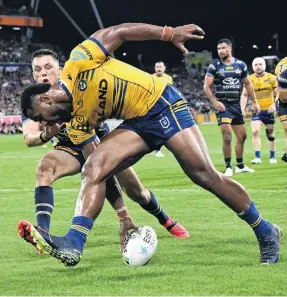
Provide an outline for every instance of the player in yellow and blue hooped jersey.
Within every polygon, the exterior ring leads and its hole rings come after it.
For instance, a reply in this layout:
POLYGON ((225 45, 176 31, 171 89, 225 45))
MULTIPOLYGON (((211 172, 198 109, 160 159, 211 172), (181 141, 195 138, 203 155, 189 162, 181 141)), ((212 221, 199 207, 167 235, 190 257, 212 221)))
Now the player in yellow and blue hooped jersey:
MULTIPOLYGON (((21 98, 21 111, 30 118, 39 121, 46 126, 70 120, 72 125, 71 138, 74 143, 82 146, 83 152, 88 157, 82 172, 82 184, 78 200, 78 207, 70 229, 66 236, 58 237, 43 232, 34 227, 30 222, 26 224, 26 231, 44 252, 58 259, 68 266, 75 266, 80 260, 88 234, 102 209, 105 197, 105 179, 134 163, 151 151, 164 145, 171 151, 187 176, 194 182, 217 196, 254 230, 260 249, 260 263, 269 264, 278 262, 280 245, 279 241, 281 234, 279 227, 263 219, 245 189, 238 183, 226 177, 217 171, 212 163, 203 137, 195 122, 190 105, 180 92, 175 88, 134 67, 112 58, 110 54, 125 41, 151 39, 169 41, 186 53, 188 52, 184 45, 185 41, 191 39, 202 39, 202 29, 195 25, 187 25, 174 28, 142 24, 128 23, 100 30, 72 50, 70 57, 62 72, 60 86, 50 86, 46 84, 36 84, 28 86, 24 91, 21 98), (92 141, 95 137, 92 128, 107 118, 119 118, 125 121, 108 135, 98 146, 92 141)), ((124 226, 123 230, 127 231, 130 226, 124 226)), ((170 183, 172 178, 167 177, 170 183)))
MULTIPOLYGON (((255 157, 251 162, 253 164, 257 164, 261 163, 261 146, 260 131, 262 123, 266 126, 266 135, 269 141, 269 145, 270 153, 269 162, 272 164, 277 163, 275 156, 275 138, 274 129, 275 119, 276 103, 275 105, 276 91, 277 83, 276 78, 272 73, 265 72, 266 66, 265 59, 258 57, 253 60, 252 65, 254 73, 250 76, 250 80, 253 85, 256 97, 260 106, 260 112, 258 113, 253 112, 251 124, 253 136, 253 145, 255 157)), ((242 101, 246 101, 243 103, 246 107, 247 97, 248 95, 245 87, 242 93, 242 101)))

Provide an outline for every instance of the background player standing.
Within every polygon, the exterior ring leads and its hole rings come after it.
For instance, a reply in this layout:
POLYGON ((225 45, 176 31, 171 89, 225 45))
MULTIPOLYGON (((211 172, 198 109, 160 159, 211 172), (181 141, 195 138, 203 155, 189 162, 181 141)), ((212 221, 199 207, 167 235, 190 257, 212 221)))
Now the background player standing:
MULTIPOLYGON (((258 113, 253 112, 251 121, 253 146, 255 155, 255 158, 250 162, 253 164, 257 164, 261 163, 261 152, 260 154, 261 144, 260 131, 262 123, 266 126, 266 135, 269 141, 270 156, 269 161, 272 164, 277 163, 275 156, 275 137, 274 132, 275 116, 276 106, 275 102, 277 82, 276 83, 276 78, 272 73, 265 72, 266 66, 265 60, 261 57, 258 57, 253 60, 252 65, 254 73, 250 76, 250 80, 253 86, 255 91, 256 97, 260 106, 261 111, 258 113)), ((246 88, 244 87, 241 100, 242 108, 244 111, 247 103, 248 97, 246 88)))
POLYGON ((240 104, 240 100, 242 89, 244 84, 248 93, 252 100, 253 104, 253 110, 256 112, 260 110, 254 91, 253 87, 248 77, 247 67, 244 62, 232 56, 232 42, 228 39, 221 39, 217 45, 217 49, 219 57, 214 63, 210 64, 207 70, 204 86, 204 91, 206 95, 211 101, 215 107, 218 124, 221 130, 223 141, 223 151, 226 167, 225 176, 232 176, 233 172, 231 162, 231 154, 232 130, 236 136, 236 141, 235 150, 237 165, 235 169, 235 173, 252 173, 256 170, 248 168, 244 163, 243 159, 244 143, 247 138, 244 119, 240 104), (215 88, 215 96, 213 93, 213 84, 215 88))
MULTIPOLYGON (((155 73, 152 75, 154 76, 161 79, 170 84, 173 84, 173 80, 171 76, 165 73, 166 69, 165 63, 161 61, 159 61, 155 63, 155 73)), ((160 150, 156 150, 155 152, 155 156, 158 157, 164 157, 164 155, 160 150)))

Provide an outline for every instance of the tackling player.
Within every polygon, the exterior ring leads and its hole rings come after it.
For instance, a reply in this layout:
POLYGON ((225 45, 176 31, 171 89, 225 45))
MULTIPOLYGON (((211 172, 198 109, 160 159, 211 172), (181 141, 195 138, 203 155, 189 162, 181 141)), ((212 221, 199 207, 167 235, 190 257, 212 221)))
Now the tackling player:
MULTIPOLYGON (((24 138, 26 145, 30 147, 42 145, 55 135, 58 139, 58 142, 54 149, 46 154, 38 164, 36 172, 36 186, 34 195, 37 224, 47 231, 50 229, 50 218, 52 214, 54 206, 54 195, 52 186, 55 181, 65 176, 70 176, 80 173, 81 169, 85 162, 81 149, 72 143, 67 134, 68 124, 63 127, 56 125, 44 127, 44 131, 40 132, 40 123, 32 120, 22 115, 22 121, 24 138)), ((135 172, 131 167, 116 175, 120 184, 128 196, 148 212, 155 216, 164 227, 173 235, 179 238, 184 238, 189 237, 188 231, 182 226, 167 215, 158 203, 152 192, 144 188, 135 172)), ((60 70, 58 57, 56 53, 47 49, 41 49, 33 53, 32 58, 32 64, 33 76, 36 82, 48 83, 52 85, 56 84, 59 78, 60 70)), ((110 190, 107 193, 107 198, 112 205, 117 210, 124 206, 121 197, 121 191, 114 189, 110 182, 109 186, 110 190)), ((103 123, 96 131, 99 138, 102 139, 110 132, 107 124, 103 123)))
MULTIPOLYGON (((279 102, 278 109, 278 115, 280 119, 281 123, 285 133, 285 152, 282 157, 282 161, 287 162, 287 102, 283 102, 281 99, 279 92, 277 98, 279 102)), ((275 75, 277 76, 277 80, 281 73, 287 69, 287 57, 285 57, 278 63, 275 69, 275 75)), ((282 89, 281 91, 281 96, 282 94, 282 89)))
MULTIPOLYGON (((165 73, 166 69, 164 62, 160 61, 159 61, 155 63, 155 74, 154 72, 153 76, 163 80, 168 83, 171 84, 173 84, 173 80, 171 76, 165 73)), ((164 155, 160 150, 156 150, 155 155, 157 157, 164 157, 164 155)))
MULTIPOLYGON (((274 132, 275 116, 276 106, 275 102, 277 82, 276 83, 276 78, 272 73, 265 72, 266 66, 265 59, 258 57, 253 60, 252 65, 254 73, 250 76, 250 80, 253 86, 255 91, 256 97, 260 106, 260 113, 253 112, 252 117, 251 125, 253 137, 252 136, 255 158, 250 162, 253 164, 257 164, 261 163, 261 143, 260 132, 262 123, 266 126, 266 135, 269 141, 270 156, 269 161, 272 164, 277 163, 275 156, 275 136, 274 132)), ((245 110, 248 98, 248 94, 245 86, 242 93, 241 104, 243 110, 245 110)))
POLYGON ((58 259, 66 265, 74 267, 80 260, 88 234, 101 211, 105 199, 106 179, 113 174, 129 166, 151 151, 164 145, 171 151, 187 176, 198 185, 214 194, 251 227, 255 234, 260 248, 260 263, 268 265, 279 261, 279 241, 281 234, 279 227, 263 219, 245 189, 238 183, 217 172, 210 159, 206 144, 191 112, 191 106, 178 90, 166 83, 155 79, 149 74, 111 57, 110 53, 116 50, 124 41, 135 40, 158 40, 169 41, 186 53, 188 52, 184 45, 185 41, 191 39, 202 39, 204 32, 197 25, 187 25, 174 28, 142 24, 127 23, 99 30, 72 50, 70 57, 61 74, 59 85, 35 84, 28 86, 23 92, 21 99, 21 111, 30 118, 45 125, 51 125, 71 120, 71 129, 69 135, 75 144, 81 145, 85 156, 89 156, 82 170, 82 183, 78 199, 78 207, 70 229, 66 236, 60 237, 54 236, 40 230, 27 221, 19 223, 20 228, 25 230, 26 236, 30 236, 44 252, 58 259), (93 127, 108 118, 124 119, 123 123, 109 134, 95 149, 94 139, 96 138, 93 127))

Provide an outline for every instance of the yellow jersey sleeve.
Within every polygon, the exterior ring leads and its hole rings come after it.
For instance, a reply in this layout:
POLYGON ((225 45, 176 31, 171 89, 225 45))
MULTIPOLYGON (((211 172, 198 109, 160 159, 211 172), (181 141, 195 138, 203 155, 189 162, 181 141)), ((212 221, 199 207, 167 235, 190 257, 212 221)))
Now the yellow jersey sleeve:
POLYGON ((70 128, 68 132, 68 135, 70 139, 73 143, 81 148, 95 140, 98 140, 98 136, 96 134, 94 129, 92 129, 88 131, 82 131, 77 129, 71 128, 70 128))
POLYGON ((171 76, 167 75, 168 82, 169 84, 173 84, 173 78, 171 76))
POLYGON ((79 71, 84 71, 91 68, 94 68, 100 65, 109 57, 109 53, 108 52, 102 44, 96 39, 92 37, 89 38, 78 45, 71 51, 70 55, 69 60, 73 61, 78 67, 79 71))

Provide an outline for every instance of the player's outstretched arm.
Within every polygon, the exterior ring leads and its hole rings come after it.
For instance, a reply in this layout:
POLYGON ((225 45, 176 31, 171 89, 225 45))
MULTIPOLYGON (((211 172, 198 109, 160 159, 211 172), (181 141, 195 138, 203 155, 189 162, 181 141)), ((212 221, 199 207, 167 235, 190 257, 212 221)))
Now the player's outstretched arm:
POLYGON ((200 40, 204 38, 204 31, 198 26, 194 24, 179 26, 174 28, 166 26, 164 27, 159 26, 140 23, 126 23, 99 30, 92 35, 92 37, 100 41, 105 48, 111 53, 117 49, 124 41, 134 41, 155 40, 159 40, 172 42, 176 46, 184 53, 188 53, 188 51, 184 45, 185 41, 193 39, 197 39, 200 40))

